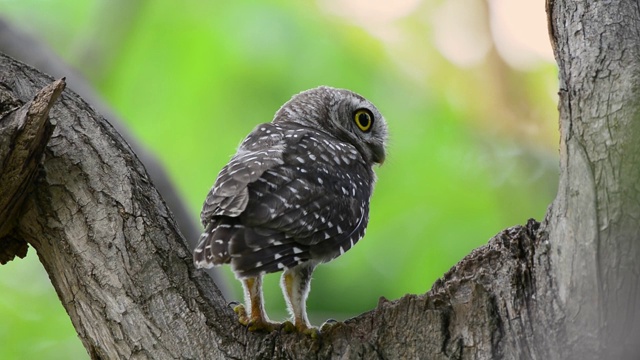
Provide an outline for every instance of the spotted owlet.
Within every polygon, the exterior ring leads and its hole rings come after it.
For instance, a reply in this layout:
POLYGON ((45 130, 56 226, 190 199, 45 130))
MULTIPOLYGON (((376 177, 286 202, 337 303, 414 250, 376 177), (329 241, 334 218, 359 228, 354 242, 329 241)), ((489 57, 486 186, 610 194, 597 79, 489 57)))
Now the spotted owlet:
POLYGON ((350 91, 322 86, 295 95, 277 111, 272 122, 258 125, 239 146, 237 152, 219 174, 203 205, 201 220, 205 229, 194 252, 195 266, 207 268, 228 263, 244 287, 245 305, 236 308, 240 321, 250 329, 272 331, 278 324, 269 321, 263 308, 262 291, 262 276, 268 273, 283 271, 281 286, 296 329, 308 333, 316 331, 309 323, 306 312, 306 299, 309 292, 312 272, 318 264, 332 260, 352 248, 365 232, 369 217, 369 203, 375 181, 373 166, 384 162, 387 127, 385 120, 373 104, 361 96, 350 91))

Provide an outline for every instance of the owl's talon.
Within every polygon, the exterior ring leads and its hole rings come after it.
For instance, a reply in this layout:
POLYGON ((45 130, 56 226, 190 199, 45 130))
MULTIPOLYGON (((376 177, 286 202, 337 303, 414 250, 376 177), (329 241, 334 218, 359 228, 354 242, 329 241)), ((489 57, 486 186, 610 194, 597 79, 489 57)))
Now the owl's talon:
POLYGON ((239 305, 240 305, 242 304, 236 301, 232 301, 230 302, 226 305, 230 307, 230 308, 235 310, 235 308, 239 305))
POLYGON ((327 319, 320 327, 320 333, 323 333, 329 330, 335 326, 335 325, 339 322, 334 319, 327 319))

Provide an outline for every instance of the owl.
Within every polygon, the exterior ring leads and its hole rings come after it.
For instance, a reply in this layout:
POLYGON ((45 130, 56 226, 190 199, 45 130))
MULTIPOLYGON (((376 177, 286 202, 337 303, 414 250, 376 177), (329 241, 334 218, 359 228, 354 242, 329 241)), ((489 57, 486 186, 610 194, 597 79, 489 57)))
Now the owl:
POLYGON ((369 204, 376 178, 373 167, 384 162, 386 153, 387 126, 384 118, 373 104, 361 96, 348 90, 321 86, 295 95, 277 111, 272 122, 258 125, 243 141, 235 154, 219 174, 203 205, 201 219, 205 229, 194 252, 194 263, 201 269, 228 263, 244 287, 245 304, 235 308, 239 321, 253 331, 271 331, 283 325, 269 321, 263 306, 262 279, 264 274, 282 271, 281 286, 293 322, 284 322, 286 328, 315 335, 319 331, 310 325, 306 311, 306 304, 312 273, 317 265, 330 261, 350 250, 364 235, 369 219, 369 204))

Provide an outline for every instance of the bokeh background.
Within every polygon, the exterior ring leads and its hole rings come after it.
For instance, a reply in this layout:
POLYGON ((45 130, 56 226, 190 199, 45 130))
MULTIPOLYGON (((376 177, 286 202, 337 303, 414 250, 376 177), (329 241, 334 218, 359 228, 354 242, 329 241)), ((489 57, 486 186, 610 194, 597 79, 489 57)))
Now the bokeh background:
MULTIPOLYGON (((90 81, 107 103, 124 119, 136 137, 158 155, 178 187, 196 221, 203 200, 220 168, 226 163, 243 137, 258 123, 270 121, 277 108, 297 92, 323 84, 352 89, 374 102, 387 119, 391 135, 387 162, 377 170, 379 180, 372 201, 371 219, 366 238, 352 251, 316 271, 308 304, 312 322, 318 325, 329 317, 342 320, 375 308, 379 298, 396 299, 408 293, 420 294, 429 290, 432 283, 472 249, 483 244, 502 229, 526 222, 528 218, 542 219, 557 187, 557 72, 548 40, 543 2, 530 0, 395 0, 240 1, 40 0, 0 0, 0 16, 40 39, 90 81)), ((81 359, 87 356, 33 249, 26 258, 0 267, 0 359, 81 359)), ((287 317, 276 274, 267 277, 266 296, 268 312, 274 320, 287 317)), ((241 300, 241 290, 228 269, 224 269, 233 300, 241 300)))

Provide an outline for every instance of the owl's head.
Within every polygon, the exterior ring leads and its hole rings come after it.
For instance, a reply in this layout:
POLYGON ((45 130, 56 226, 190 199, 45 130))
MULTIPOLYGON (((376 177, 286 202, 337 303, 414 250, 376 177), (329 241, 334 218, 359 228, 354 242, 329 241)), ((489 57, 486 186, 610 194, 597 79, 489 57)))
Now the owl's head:
POLYGON ((275 115, 274 122, 294 122, 303 126, 311 127, 334 136, 340 140, 353 144, 360 152, 367 162, 383 164, 386 154, 386 144, 388 133, 386 121, 376 107, 368 100, 352 91, 324 86, 320 86, 295 95, 286 103, 280 109, 275 115))

